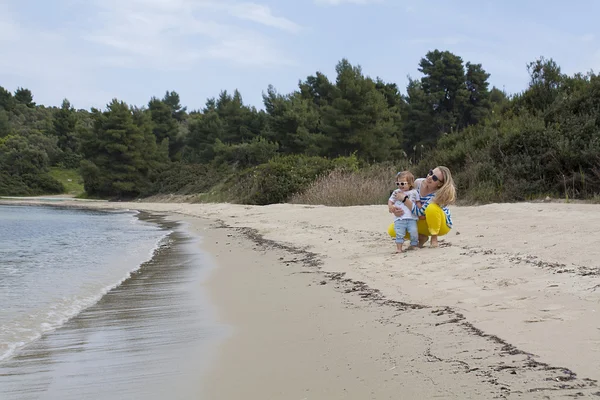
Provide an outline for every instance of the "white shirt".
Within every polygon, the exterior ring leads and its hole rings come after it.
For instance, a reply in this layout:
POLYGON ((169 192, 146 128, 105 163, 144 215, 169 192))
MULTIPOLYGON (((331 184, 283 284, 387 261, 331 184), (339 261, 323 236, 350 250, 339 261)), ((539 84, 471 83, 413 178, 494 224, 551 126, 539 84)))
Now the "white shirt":
POLYGON ((411 202, 415 203, 419 200, 419 196, 417 190, 402 191, 401 189, 397 189, 390 195, 389 201, 393 201, 396 208, 402 209, 404 211, 403 215, 399 217, 394 215, 394 220, 416 220, 417 216, 413 214, 411 210, 402 202, 403 196, 408 196, 411 202), (401 194, 398 200, 396 198, 397 193, 401 194))

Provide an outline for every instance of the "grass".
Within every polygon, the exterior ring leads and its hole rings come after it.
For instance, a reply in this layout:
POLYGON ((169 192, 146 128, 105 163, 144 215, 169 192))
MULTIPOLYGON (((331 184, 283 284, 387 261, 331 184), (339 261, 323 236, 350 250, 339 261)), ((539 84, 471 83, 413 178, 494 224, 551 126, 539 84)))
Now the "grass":
POLYGON ((77 197, 82 196, 84 193, 83 181, 81 177, 76 169, 66 169, 55 167, 50 168, 49 174, 55 179, 62 183, 65 188, 65 193, 77 197))
POLYGON ((353 206, 362 205, 385 204, 390 195, 390 191, 394 189, 394 179, 396 172, 396 168, 385 166, 377 166, 354 172, 336 170, 318 179, 306 190, 302 193, 294 195, 289 203, 334 206, 353 206))

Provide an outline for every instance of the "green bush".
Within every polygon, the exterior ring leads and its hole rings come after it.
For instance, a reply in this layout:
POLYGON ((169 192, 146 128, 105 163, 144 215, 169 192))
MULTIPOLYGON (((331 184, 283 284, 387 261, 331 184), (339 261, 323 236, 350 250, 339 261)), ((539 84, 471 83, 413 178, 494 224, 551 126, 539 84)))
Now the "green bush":
POLYGON ((205 192, 210 189, 230 173, 230 168, 224 166, 216 167, 211 165, 199 164, 186 164, 178 162, 171 164, 169 168, 161 172, 153 179, 154 181, 147 191, 141 195, 146 196, 161 194, 176 194, 180 195, 197 194, 205 192))
POLYGON ((335 169, 340 170, 353 172, 357 172, 360 167, 360 162, 355 152, 351 156, 345 157, 338 157, 332 160, 333 166, 335 169))
POLYGON ((64 185, 47 174, 34 174, 12 175, 0 173, 0 195, 7 196, 31 196, 47 194, 59 194, 65 191, 64 185))
POLYGON ((262 205, 285 202, 294 194, 304 190, 319 177, 334 169, 336 163, 352 165, 352 161, 332 160, 325 158, 300 155, 277 156, 266 163, 246 170, 231 177, 225 184, 228 199, 234 202, 249 204, 262 205))
POLYGON ((32 190, 17 176, 10 175, 5 173, 0 173, 0 196, 25 196, 32 195, 32 190))

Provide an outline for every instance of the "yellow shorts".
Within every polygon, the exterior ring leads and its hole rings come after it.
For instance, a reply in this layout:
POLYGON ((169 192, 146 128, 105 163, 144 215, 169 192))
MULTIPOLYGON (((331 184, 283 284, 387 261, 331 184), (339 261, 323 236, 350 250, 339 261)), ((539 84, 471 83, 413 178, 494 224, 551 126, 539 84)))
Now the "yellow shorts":
MULTIPOLYGON (((425 210, 425 219, 419 219, 417 222, 418 232, 420 235, 431 236, 445 236, 451 229, 446 222, 446 215, 439 205, 434 203, 430 203, 425 210)), ((396 238, 393 222, 388 228, 388 233, 391 237, 396 238)), ((409 238, 408 232, 405 239, 409 238)))

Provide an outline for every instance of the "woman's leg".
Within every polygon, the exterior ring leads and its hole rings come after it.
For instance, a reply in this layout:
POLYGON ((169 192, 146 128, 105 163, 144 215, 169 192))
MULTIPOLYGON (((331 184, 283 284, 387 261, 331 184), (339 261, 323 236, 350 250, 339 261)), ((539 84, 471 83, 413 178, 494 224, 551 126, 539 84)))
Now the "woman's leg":
POLYGON ((421 248, 423 247, 425 243, 429 240, 429 231, 427 223, 428 222, 424 219, 420 219, 417 221, 418 239, 418 247, 421 248))
POLYGON ((431 237, 431 243, 432 247, 437 247, 438 243, 438 236, 446 235, 450 230, 446 222, 446 216, 442 209, 435 202, 428 205, 425 211, 425 219, 418 220, 419 244, 421 247, 427 240, 430 235, 431 237))

